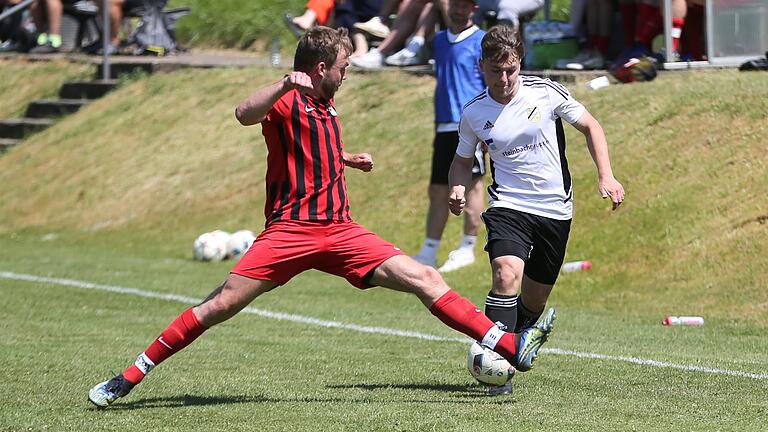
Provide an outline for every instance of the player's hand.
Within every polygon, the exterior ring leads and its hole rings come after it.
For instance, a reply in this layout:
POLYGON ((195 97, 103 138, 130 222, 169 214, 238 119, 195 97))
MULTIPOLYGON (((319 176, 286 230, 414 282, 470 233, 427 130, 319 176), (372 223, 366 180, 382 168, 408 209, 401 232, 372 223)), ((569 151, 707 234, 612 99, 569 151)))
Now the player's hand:
POLYGON ((616 210, 624 200, 625 196, 625 192, 621 183, 611 176, 611 177, 599 180, 599 191, 603 199, 610 198, 612 202, 612 210, 616 210))
POLYGON ((465 186, 458 185, 453 187, 449 196, 449 209, 454 215, 459 216, 462 212, 466 205, 465 190, 465 186))
POLYGON ((364 172, 369 172, 374 168, 373 160, 372 156, 367 153, 351 154, 345 161, 346 165, 352 168, 358 169, 364 172))
POLYGON ((295 89, 302 93, 307 91, 313 89, 311 79, 307 74, 303 72, 293 71, 284 78, 283 83, 284 88, 288 91, 295 89))

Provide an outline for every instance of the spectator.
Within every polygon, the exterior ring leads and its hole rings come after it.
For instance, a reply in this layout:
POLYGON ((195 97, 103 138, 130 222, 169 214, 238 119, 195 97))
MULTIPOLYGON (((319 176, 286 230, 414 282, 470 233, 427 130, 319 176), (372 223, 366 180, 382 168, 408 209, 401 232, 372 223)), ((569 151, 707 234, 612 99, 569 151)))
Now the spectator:
POLYGON ((335 26, 338 28, 347 28, 350 34, 354 50, 350 57, 358 57, 367 53, 369 48, 366 36, 359 30, 355 28, 355 24, 366 21, 375 16, 382 6, 382 0, 345 0, 336 4, 335 11, 335 26))
MULTIPOLYGON (((448 171, 458 144, 458 125, 463 105, 483 91, 485 84, 478 65, 481 55, 481 41, 484 34, 472 21, 473 13, 478 9, 475 0, 450 0, 448 10, 451 21, 448 29, 438 33, 433 40, 433 50, 437 83, 435 93, 435 113, 436 131, 433 143, 431 178, 428 190, 429 202, 426 221, 426 237, 420 251, 413 259, 436 268, 436 256, 449 213, 448 202, 448 171)), ((475 261, 474 250, 481 221, 480 216, 483 206, 483 177, 485 170, 484 153, 476 149, 473 162, 472 179, 467 196, 468 201, 464 221, 464 235, 458 248, 450 252, 447 261, 440 267, 439 272, 453 271, 471 264, 475 261)))
POLYGON ((398 51, 403 48, 406 41, 416 28, 418 22, 422 12, 432 1, 427 0, 403 0, 400 4, 398 11, 397 17, 390 32, 377 48, 373 48, 363 55, 349 59, 352 65, 365 69, 377 69, 384 66, 386 57, 394 54, 398 51))
POLYGON ((335 0, 309 0, 306 5, 306 9, 302 15, 295 17, 286 13, 283 18, 287 26, 296 37, 300 38, 302 34, 315 24, 324 26, 328 24, 334 10, 335 0))
POLYGON ((37 54, 42 54, 55 53, 60 51, 62 43, 61 30, 61 20, 63 12, 62 0, 37 0, 32 5, 30 10, 35 24, 39 34, 36 42, 36 46, 30 50, 30 53, 37 54))
POLYGON ((385 24, 389 21, 389 16, 397 10, 400 0, 385 0, 382 5, 377 16, 375 16, 364 22, 355 23, 355 28, 378 38, 385 39, 388 35, 391 29, 385 24))
POLYGON ((475 16, 475 23, 481 24, 489 12, 495 12, 497 22, 511 25, 518 30, 520 23, 531 19, 536 12, 544 7, 545 0, 479 0, 479 9, 475 16))
POLYGON ((690 0, 689 2, 681 37, 680 54, 683 59, 688 60, 701 60, 705 58, 705 53, 703 41, 704 5, 702 0, 690 0))
MULTIPOLYGON (((12 15, 0 21, 0 53, 5 52, 24 51, 28 50, 33 41, 33 37, 24 28, 22 24, 24 19, 22 11, 18 11, 12 15)), ((0 12, 3 12, 21 2, 21 0, 0 0, 0 12)))
MULTIPOLYGON (((107 47, 107 54, 112 55, 119 53, 120 39, 119 35, 125 12, 143 7, 145 0, 109 0, 109 19, 110 41, 107 47)), ((101 54, 103 48, 101 42, 92 46, 96 50, 93 52, 101 54)), ((101 10, 103 2, 99 1, 98 5, 101 10)))
MULTIPOLYGON (((663 31, 663 19, 658 0, 620 0, 619 9, 621 14, 624 32, 624 49, 617 60, 618 63, 623 63, 629 58, 646 56, 652 52, 651 45, 652 40, 663 31)), ((672 39, 674 56, 679 57, 679 51, 680 39, 687 11, 686 0, 672 0, 672 39)))
POLYGON ((408 66, 422 64, 426 63, 426 60, 423 49, 427 39, 433 34, 436 24, 439 22, 441 14, 436 5, 441 2, 432 2, 423 9, 418 20, 416 28, 411 37, 408 38, 403 49, 385 58, 385 64, 391 66, 408 66))
POLYGON ((610 43, 610 39, 613 15, 613 4, 612 0, 587 0, 586 15, 587 45, 578 55, 570 59, 560 59, 556 64, 556 68, 561 69, 583 70, 586 69, 602 69, 605 65, 605 58, 607 58, 610 43))

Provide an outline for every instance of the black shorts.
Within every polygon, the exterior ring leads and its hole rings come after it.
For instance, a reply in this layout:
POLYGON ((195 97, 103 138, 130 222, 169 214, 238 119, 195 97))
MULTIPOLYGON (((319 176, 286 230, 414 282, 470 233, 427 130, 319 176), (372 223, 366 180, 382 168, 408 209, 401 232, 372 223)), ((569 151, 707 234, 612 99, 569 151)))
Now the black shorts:
POLYGON ((548 218, 506 208, 495 207, 487 210, 482 216, 487 232, 487 243, 485 247, 491 261, 496 257, 511 255, 521 258, 525 263, 525 275, 537 282, 550 285, 555 284, 564 259, 571 224, 571 220, 560 220, 548 218))
MULTIPOLYGON (((458 146, 459 137, 457 131, 451 132, 437 132, 433 142, 432 168, 431 175, 430 184, 448 185, 448 178, 449 170, 458 146)), ((485 159, 475 154, 472 173, 473 179, 481 177, 485 174, 485 159)))

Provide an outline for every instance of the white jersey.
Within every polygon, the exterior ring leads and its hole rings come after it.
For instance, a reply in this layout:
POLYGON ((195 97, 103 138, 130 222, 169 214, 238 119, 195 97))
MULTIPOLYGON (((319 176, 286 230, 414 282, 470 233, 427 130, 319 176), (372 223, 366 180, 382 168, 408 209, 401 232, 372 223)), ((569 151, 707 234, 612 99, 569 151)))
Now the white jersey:
POLYGON ((495 101, 490 95, 487 88, 465 105, 460 121, 458 155, 465 158, 473 157, 477 143, 481 141, 487 144, 493 182, 488 188, 490 207, 505 207, 528 213, 559 220, 567 220, 573 218, 572 186, 565 153, 565 137, 561 119, 575 123, 585 111, 584 106, 574 100, 563 86, 547 79, 520 75, 518 92, 508 104, 503 105, 495 101))

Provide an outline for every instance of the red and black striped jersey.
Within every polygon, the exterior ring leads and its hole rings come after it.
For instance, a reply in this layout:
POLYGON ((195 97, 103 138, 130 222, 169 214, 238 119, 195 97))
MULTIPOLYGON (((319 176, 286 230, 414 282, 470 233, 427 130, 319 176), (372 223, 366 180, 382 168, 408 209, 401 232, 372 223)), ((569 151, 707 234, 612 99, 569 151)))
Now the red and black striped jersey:
POLYGON ((266 140, 268 155, 266 179, 266 199, 265 208, 266 226, 277 220, 326 221, 351 221, 349 202, 344 174, 343 148, 340 123, 332 101, 322 101, 292 90, 281 97, 273 106, 262 123, 262 132, 266 140))

